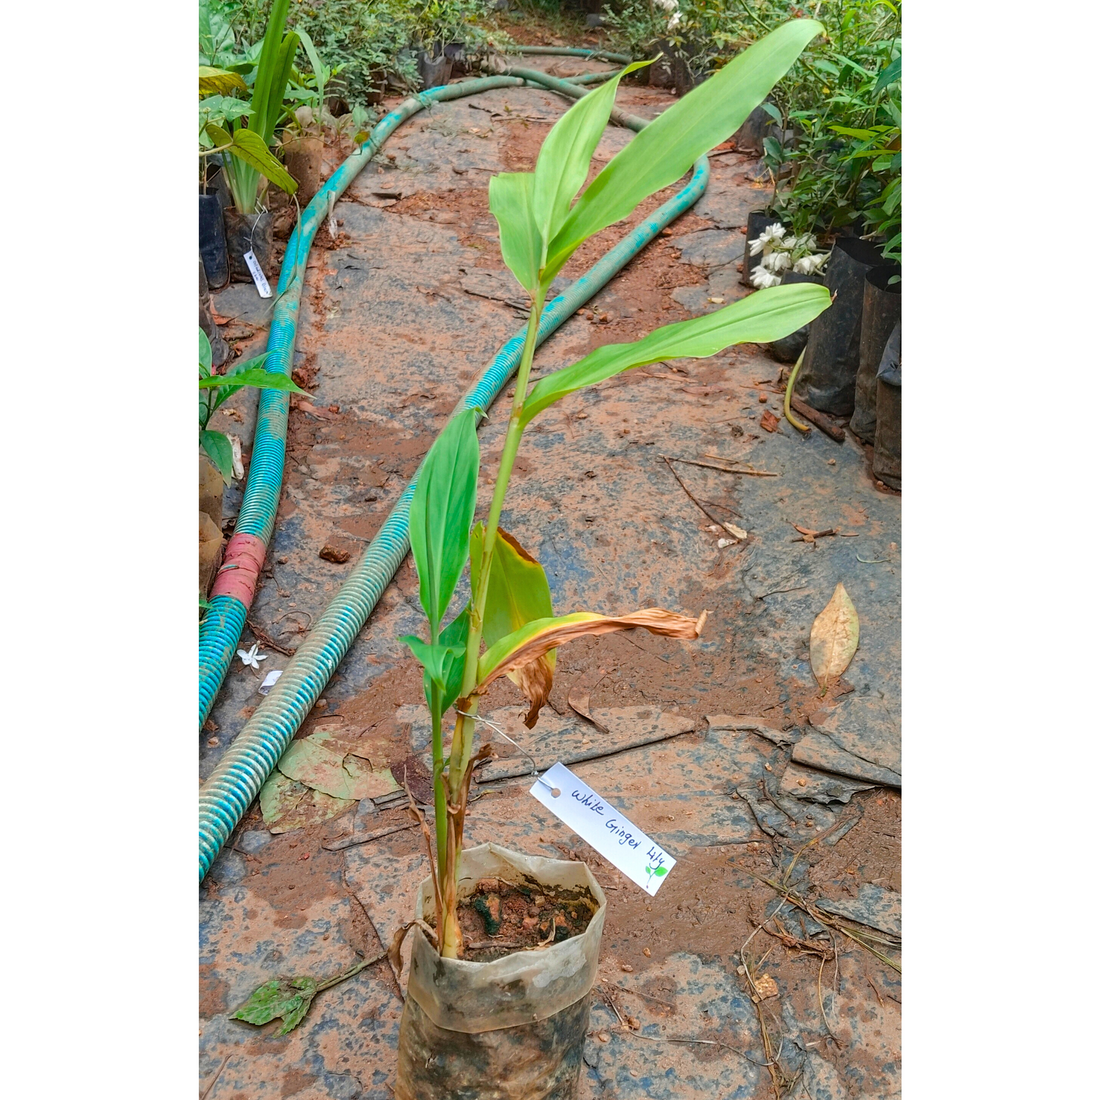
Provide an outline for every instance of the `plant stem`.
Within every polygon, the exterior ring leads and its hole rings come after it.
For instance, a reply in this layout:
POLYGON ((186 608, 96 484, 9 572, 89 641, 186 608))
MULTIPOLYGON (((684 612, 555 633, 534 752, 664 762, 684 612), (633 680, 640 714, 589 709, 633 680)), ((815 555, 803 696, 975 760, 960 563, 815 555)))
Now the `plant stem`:
MULTIPOLYGON (((447 794, 444 777, 444 758, 442 732, 441 698, 439 689, 434 681, 430 681, 431 687, 431 708, 434 810, 437 852, 437 863, 440 880, 446 874, 447 794)), ((437 637, 433 637, 432 644, 437 644, 437 637)))
MULTIPOLYGON (((512 408, 486 526, 477 589, 472 595, 461 694, 456 707, 456 719, 447 774, 450 805, 459 805, 463 781, 473 749, 476 716, 479 700, 473 693, 477 685, 477 674, 489 578, 503 503, 522 436, 521 420, 546 292, 541 289, 532 300, 523 350, 517 374, 512 408)), ((456 958, 461 940, 457 919, 457 884, 461 853, 456 845, 451 866, 444 868, 446 845, 439 848, 438 868, 446 909, 440 916, 440 952, 443 957, 456 958)), ((460 836, 462 824, 447 811, 444 815, 446 830, 456 829, 460 836)))
POLYGON ((360 960, 348 969, 330 978, 324 980, 318 984, 316 992, 319 993, 335 985, 356 975, 371 965, 386 957, 386 951, 373 957, 360 960))

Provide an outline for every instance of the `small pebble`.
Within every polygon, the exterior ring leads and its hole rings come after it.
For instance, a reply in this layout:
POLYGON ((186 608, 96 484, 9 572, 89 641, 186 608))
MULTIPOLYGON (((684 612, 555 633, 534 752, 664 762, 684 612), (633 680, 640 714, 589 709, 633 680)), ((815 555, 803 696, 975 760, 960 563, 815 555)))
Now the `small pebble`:
POLYGON ((827 462, 827 464, 835 466, 836 464, 836 460, 831 458, 827 462))
POLYGON ((651 950, 647 947, 642 948, 644 957, 651 957, 651 950))
POLYGON ((289 558, 285 555, 280 555, 276 560, 278 564, 284 564, 288 563, 289 558))
POLYGON ((207 747, 215 747, 221 743, 218 737, 212 737, 207 740, 207 747))
POLYGON ((634 968, 629 964, 622 964, 621 968, 622 972, 627 973, 632 973, 634 968))
POLYGON ((758 395, 758 401, 763 404, 767 402, 768 398, 766 393, 760 392, 758 395))
POLYGON ((324 709, 327 705, 327 699, 322 697, 318 699, 317 703, 315 705, 315 709, 324 709))
POLYGON ((801 777, 798 781, 798 785, 801 787, 807 786, 807 780, 801 777))
POLYGON ((599 1032, 597 1035, 598 1040, 603 1043, 610 1043, 610 1034, 607 1032, 599 1032))
MULTIPOLYGON (((772 768, 770 764, 765 763, 764 766, 765 770, 769 772, 772 772, 772 768)), ((804 785, 804 781, 799 782, 803 782, 803 786, 804 785)))

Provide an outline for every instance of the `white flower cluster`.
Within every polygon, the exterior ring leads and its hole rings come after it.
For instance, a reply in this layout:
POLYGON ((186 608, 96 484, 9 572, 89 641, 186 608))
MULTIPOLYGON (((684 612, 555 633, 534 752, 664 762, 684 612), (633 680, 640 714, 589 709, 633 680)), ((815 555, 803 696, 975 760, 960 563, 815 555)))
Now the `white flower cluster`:
POLYGON ((750 242, 750 256, 761 255, 761 263, 752 269, 750 283, 757 289, 780 285, 782 272, 789 271, 807 275, 819 273, 828 259, 828 254, 817 252, 816 238, 810 233, 799 236, 789 235, 781 223, 773 223, 764 230, 760 237, 750 242))
POLYGON ((656 6, 671 14, 667 26, 667 31, 674 31, 681 25, 682 17, 678 9, 678 0, 654 0, 656 6))

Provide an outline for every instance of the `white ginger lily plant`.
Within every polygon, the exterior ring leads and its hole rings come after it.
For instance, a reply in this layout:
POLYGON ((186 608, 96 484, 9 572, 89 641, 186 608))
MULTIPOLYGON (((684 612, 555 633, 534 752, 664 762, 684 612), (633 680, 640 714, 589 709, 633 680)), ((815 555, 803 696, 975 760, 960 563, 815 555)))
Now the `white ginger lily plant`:
POLYGON ((660 327, 635 343, 603 345, 575 364, 545 375, 531 386, 531 372, 540 321, 552 281, 583 241, 630 215, 641 201, 679 180, 700 157, 733 134, 823 27, 813 20, 794 20, 774 30, 650 123, 583 189, 593 154, 608 122, 619 79, 642 65, 634 64, 578 101, 553 127, 542 146, 534 172, 502 173, 490 179, 489 206, 499 225, 503 260, 530 297, 530 313, 498 472, 487 517, 473 528, 480 458, 476 426, 481 410, 465 409, 451 418, 424 461, 410 507, 410 540, 420 583, 420 600, 427 619, 427 637, 403 638, 424 668, 424 689, 431 716, 436 856, 432 871, 438 948, 444 957, 458 958, 464 950, 458 919, 458 886, 464 822, 473 767, 490 753, 488 744, 475 753, 475 723, 480 700, 491 683, 503 674, 516 682, 530 702, 526 725, 533 727, 551 688, 557 646, 574 638, 640 627, 673 638, 694 639, 705 620, 656 607, 612 616, 583 611, 556 617, 546 574, 533 555, 500 526, 505 494, 525 427, 545 409, 574 392, 635 367, 683 357, 707 358, 738 342, 768 343, 797 330, 830 305, 824 287, 804 284, 766 290, 707 315, 660 327), (471 599, 452 618, 450 604, 465 566, 470 568, 471 599), (454 722, 449 751, 445 751, 442 722, 453 706, 454 722))

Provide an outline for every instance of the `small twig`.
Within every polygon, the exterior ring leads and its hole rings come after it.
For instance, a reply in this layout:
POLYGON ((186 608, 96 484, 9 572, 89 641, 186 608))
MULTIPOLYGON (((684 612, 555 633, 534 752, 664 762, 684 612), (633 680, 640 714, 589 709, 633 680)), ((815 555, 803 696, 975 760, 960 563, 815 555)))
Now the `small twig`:
POLYGON ((764 471, 733 469, 711 463, 662 454, 658 456, 668 461, 669 460, 726 473, 747 476, 756 476, 769 477, 780 476, 776 473, 764 471))
POLYGON ((833 1032, 829 1023, 824 1009, 822 987, 821 982, 824 966, 826 961, 826 957, 822 956, 819 968, 819 972, 817 984, 817 988, 819 1008, 825 1028, 828 1034, 834 1041, 838 1047, 843 1047, 843 1045, 833 1032))
POLYGON ((282 654, 288 656, 294 656, 296 651, 282 646, 263 630, 255 624, 251 618, 246 618, 246 624, 258 641, 259 641, 267 648, 273 649, 282 654))
POLYGON ((408 765, 403 770, 402 785, 409 799, 409 806, 414 814, 420 827, 427 849, 429 866, 434 891, 436 918, 442 928, 444 910, 441 890, 434 859, 432 855, 431 834, 423 814, 418 806, 408 785, 407 780, 408 765))
POLYGON ((380 829, 364 835, 353 834, 347 837, 340 838, 329 843, 322 844, 322 847, 329 851, 337 851, 367 843, 386 836, 418 827, 419 822, 409 822, 399 825, 380 829))
POLYGON ((666 456, 661 455, 666 465, 689 498, 710 521, 724 528, 724 523, 707 510, 691 492, 672 466, 672 464, 666 456))
POLYGON ((755 597, 755 599, 760 600, 764 599, 771 595, 786 593, 808 589, 811 586, 805 585, 796 587, 770 591, 759 596, 755 597))
POLYGON ((200 1100, 206 1100, 206 1098, 212 1090, 229 1060, 232 1055, 228 1053, 223 1060, 214 1078, 200 1096, 200 1100))
MULTIPOLYGON (((782 476, 778 473, 769 471, 757 470, 749 464, 744 464, 748 467, 743 470, 739 469, 735 472, 748 476, 775 477, 782 476)), ((714 459, 724 462, 731 462, 736 460, 726 458, 722 456, 704 453, 702 457, 714 459)))
POLYGON ((791 394, 791 404, 794 409, 836 442, 843 443, 845 438, 843 427, 830 417, 815 409, 797 396, 791 394))
POLYGON ((856 560, 864 564, 871 564, 884 563, 888 561, 888 559, 869 559, 871 560, 862 559, 857 552, 856 556, 856 560))
POLYGON ((875 994, 881 1009, 885 1007, 881 995, 872 980, 868 976, 867 980, 875 994))

